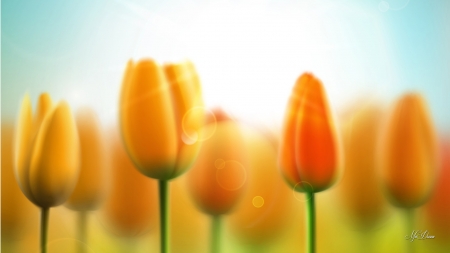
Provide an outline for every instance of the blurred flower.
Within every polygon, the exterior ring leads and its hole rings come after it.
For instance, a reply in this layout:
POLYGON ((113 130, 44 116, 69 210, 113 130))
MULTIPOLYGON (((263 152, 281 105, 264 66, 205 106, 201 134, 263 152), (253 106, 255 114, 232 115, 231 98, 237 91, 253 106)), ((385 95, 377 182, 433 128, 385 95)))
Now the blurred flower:
POLYGON ((450 138, 448 138, 443 140, 440 146, 441 148, 441 170, 437 184, 435 192, 430 200, 425 207, 426 207, 427 217, 432 226, 437 239, 449 242, 450 238, 450 169, 450 138))
POLYGON ((102 135, 101 128, 95 112, 88 108, 77 110, 76 119, 76 123, 79 136, 81 152, 81 168, 78 182, 72 194, 66 203, 66 206, 71 209, 79 211, 88 211, 97 209, 99 205, 105 196, 106 186, 106 162, 104 142, 102 135))
MULTIPOLYGON (((244 192, 247 182, 247 172, 248 166, 244 138, 238 125, 227 115, 222 111, 218 110, 214 110, 215 120, 210 118, 205 127, 206 128, 216 128, 214 133, 210 138, 203 142, 198 158, 189 173, 187 178, 190 192, 197 206, 205 213, 216 216, 228 213, 235 205, 244 192)), ((206 130, 207 133, 213 130, 206 130)))
POLYGON ((364 102, 355 105, 341 117, 342 121, 341 125, 343 140, 345 167, 342 179, 337 187, 341 196, 341 200, 353 220, 364 228, 373 227, 387 211, 387 203, 383 195, 379 183, 376 179, 376 152, 377 142, 380 135, 380 122, 383 115, 383 109, 377 104, 373 102, 364 102))
POLYGON ((200 84, 191 63, 169 65, 165 67, 165 73, 153 60, 142 60, 135 64, 130 60, 126 71, 121 93, 120 114, 121 132, 126 149, 138 169, 145 175, 156 179, 167 180, 177 177, 188 169, 194 161, 198 153, 200 133, 197 132, 203 124, 203 110, 196 110, 192 108, 202 107, 200 84))
POLYGON ((271 133, 258 130, 252 127, 247 127, 245 133, 246 147, 249 157, 249 170, 248 189, 243 196, 241 203, 235 212, 231 215, 230 220, 233 233, 240 239, 247 243, 254 245, 258 245, 267 243, 276 237, 282 234, 283 229, 286 228, 287 222, 290 217, 293 201, 291 190, 285 183, 278 173, 277 166, 277 147, 276 138, 271 133))
POLYGON ((146 177, 138 172, 127 155, 123 147, 118 133, 114 130, 109 133, 108 150, 108 154, 110 162, 112 176, 111 181, 111 190, 102 208, 102 213, 108 225, 108 227, 112 229, 115 234, 128 237, 141 235, 157 224, 158 210, 157 182, 146 177))
POLYGON ((319 192, 325 190, 335 182, 337 175, 339 163, 339 155, 338 144, 333 121, 324 89, 321 82, 311 74, 305 72, 297 81, 287 107, 280 147, 279 164, 283 175, 292 188, 298 191, 303 191, 307 188, 312 187, 312 192, 319 192))
POLYGON ((79 176, 79 143, 76 126, 68 105, 66 102, 61 102, 53 108, 49 94, 42 94, 39 98, 38 108, 35 116, 33 120, 30 98, 27 94, 24 98, 20 112, 16 135, 15 166, 16 179, 22 191, 28 199, 38 206, 45 208, 61 205, 68 199, 74 188, 79 176))
POLYGON ((413 208, 421 205, 428 200, 434 187, 438 165, 437 162, 437 146, 434 126, 426 106, 426 103, 420 94, 410 93, 401 97, 397 102, 388 120, 384 134, 382 136, 380 153, 381 173, 381 178, 384 186, 388 194, 389 200, 396 206, 407 208, 413 208))
POLYGON ((31 204, 21 191, 14 177, 13 160, 13 124, 6 120, 2 120, 1 129, 1 194, 1 228, 2 244, 5 244, 6 241, 13 240, 24 236, 30 225, 30 220, 37 220, 38 216, 38 209, 31 204))

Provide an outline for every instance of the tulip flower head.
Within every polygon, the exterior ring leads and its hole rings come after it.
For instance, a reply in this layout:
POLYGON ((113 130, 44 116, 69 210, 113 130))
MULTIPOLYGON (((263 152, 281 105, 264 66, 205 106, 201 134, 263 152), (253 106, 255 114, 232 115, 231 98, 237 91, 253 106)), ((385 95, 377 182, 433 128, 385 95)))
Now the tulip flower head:
POLYGON ((99 121, 94 111, 88 108, 84 108, 77 111, 76 118, 76 123, 78 131, 81 150, 81 166, 79 179, 74 191, 68 200, 66 206, 71 209, 79 211, 88 211, 97 209, 104 197, 106 192, 106 162, 104 142, 99 121))
POLYGON ((326 95, 321 81, 309 73, 304 73, 297 81, 295 85, 287 107, 279 154, 279 166, 286 181, 297 191, 306 191, 319 192, 328 188, 336 181, 340 158, 335 127, 330 111, 326 95))
POLYGON ((438 156, 436 135, 431 118, 427 109, 425 101, 420 94, 410 93, 400 98, 395 105, 389 118, 381 141, 380 154, 381 178, 389 200, 396 206, 407 208, 412 208, 420 206, 427 201, 434 187, 438 166, 438 156))
POLYGON ((362 228, 372 228, 387 212, 387 202, 383 196, 381 187, 376 177, 377 176, 376 149, 381 130, 381 121, 384 111, 377 103, 371 102, 367 103, 363 102, 355 105, 343 115, 341 127, 342 131, 342 137, 345 159, 345 169, 343 177, 338 186, 340 196, 343 204, 353 221, 362 228))
POLYGON ((161 180, 169 180, 182 174, 191 166, 197 155, 199 148, 199 143, 195 132, 203 123, 203 116, 194 109, 202 106, 201 93, 198 77, 191 63, 176 64, 166 66, 165 71, 156 63, 152 60, 142 60, 137 63, 129 61, 123 83, 121 94, 120 109, 120 122, 122 138, 127 151, 137 168, 146 176, 161 180))
POLYGON ((213 127, 216 128, 214 134, 207 140, 203 142, 199 155, 192 169, 188 175, 188 183, 191 194, 198 207, 204 212, 211 215, 221 215, 230 212, 235 206, 245 190, 247 183, 247 158, 245 148, 245 142, 238 125, 226 114, 222 111, 218 110, 213 110, 215 117, 215 121, 207 122, 205 128, 213 127))
POLYGON ((49 94, 42 94, 39 98, 37 111, 33 118, 30 98, 27 94, 23 100, 20 112, 16 135, 15 158, 15 176, 22 191, 28 199, 36 205, 45 208, 57 206, 65 202, 69 197, 73 191, 79 175, 79 141, 76 126, 69 107, 66 102, 61 102, 53 106, 49 94))

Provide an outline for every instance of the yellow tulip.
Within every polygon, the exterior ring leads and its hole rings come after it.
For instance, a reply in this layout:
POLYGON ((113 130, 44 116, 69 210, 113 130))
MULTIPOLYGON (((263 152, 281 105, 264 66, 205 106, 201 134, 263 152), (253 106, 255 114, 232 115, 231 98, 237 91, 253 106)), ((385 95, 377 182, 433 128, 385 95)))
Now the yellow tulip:
POLYGON ((129 61, 124 78, 121 93, 119 109, 120 124, 123 143, 128 154, 139 171, 145 175, 159 180, 161 235, 161 252, 168 252, 168 215, 167 211, 168 205, 168 180, 175 178, 190 168, 198 153, 202 135, 200 131, 203 124, 203 112, 199 79, 191 63, 169 65, 165 67, 165 71, 156 63, 152 60, 142 60, 135 64, 129 61))
POLYGON ((76 186, 72 194, 66 203, 66 206, 71 209, 79 211, 89 211, 97 209, 101 202, 104 198, 106 193, 106 188, 107 178, 105 150, 101 127, 95 112, 88 108, 84 108, 76 112, 76 123, 78 131, 81 151, 81 165, 79 178, 76 186))
POLYGON ((69 198, 75 187, 79 174, 79 166, 80 160, 78 136, 76 126, 69 107, 66 102, 61 102, 53 107, 49 94, 44 94, 40 96, 36 115, 33 120, 30 98, 27 94, 23 100, 20 112, 16 135, 15 164, 15 172, 18 183, 22 191, 28 199, 36 205, 42 208, 41 217, 41 253, 47 252, 47 234, 49 214, 49 208, 63 204, 69 198))
POLYGON ((61 205, 68 199, 74 188, 79 175, 79 145, 76 126, 69 107, 67 103, 62 102, 53 108, 51 100, 47 93, 40 96, 37 112, 33 121, 30 98, 27 94, 23 101, 20 113, 16 137, 16 153, 15 157, 16 169, 16 177, 23 192, 28 199, 38 206, 45 208, 61 205))
POLYGON ((121 93, 120 109, 120 119, 121 131, 124 143, 129 155, 138 168, 144 175, 161 180, 168 180, 178 176, 187 170, 195 159, 199 146, 197 129, 203 124, 203 115, 196 110, 191 110, 202 105, 200 88, 197 77, 189 63, 169 65, 165 67, 165 72, 153 60, 143 60, 135 64, 130 60, 127 67, 121 93))
POLYGON ((411 93, 405 95, 398 100, 390 116, 384 133, 382 137, 382 142, 380 151, 381 173, 381 178, 390 200, 396 206, 407 208, 413 208, 421 205, 428 200, 434 187, 438 166, 438 156, 436 135, 431 118, 427 109, 425 101, 420 94, 411 93))

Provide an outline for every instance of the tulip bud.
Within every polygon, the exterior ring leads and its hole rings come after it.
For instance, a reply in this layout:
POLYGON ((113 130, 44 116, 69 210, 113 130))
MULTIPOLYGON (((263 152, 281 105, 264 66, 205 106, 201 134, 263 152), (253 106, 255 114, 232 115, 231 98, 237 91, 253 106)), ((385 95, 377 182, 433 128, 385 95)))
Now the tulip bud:
POLYGON ((40 207, 47 208, 60 205, 68 199, 74 188, 79 174, 79 145, 76 127, 68 104, 64 102, 59 103, 55 108, 52 108, 50 97, 46 94, 42 94, 39 100, 38 111, 33 124, 31 103, 28 95, 24 98, 19 116, 18 129, 16 136, 16 154, 15 158, 16 168, 16 177, 20 187, 29 200, 40 207))
POLYGON ((164 179, 170 178, 176 163, 178 146, 174 112, 166 79, 162 70, 156 63, 150 60, 143 60, 135 64, 130 61, 128 65, 122 89, 122 100, 120 106, 120 117, 122 137, 126 148, 132 160, 143 174, 153 178, 164 179))
POLYGON ((343 204, 346 210, 357 225, 367 228, 371 227, 376 224, 387 211, 387 204, 381 190, 379 183, 376 179, 376 149, 381 127, 380 122, 384 112, 378 105, 371 102, 368 104, 359 103, 351 108, 342 118, 342 123, 341 125, 345 164, 343 176, 338 187, 339 193, 343 204))
POLYGON ((387 123, 385 131, 382 137, 380 153, 381 171, 381 178, 390 200, 396 206, 407 208, 413 208, 422 205, 429 197, 434 187, 437 169, 437 148, 435 132, 425 101, 419 94, 410 93, 403 96, 399 100, 395 105, 387 123))
POLYGON ((108 150, 109 149, 108 155, 110 160, 111 171, 112 175, 111 180, 111 190, 103 205, 102 212, 103 216, 107 222, 109 228, 111 228, 115 234, 128 237, 137 236, 146 232, 157 223, 158 214, 158 207, 157 184, 155 180, 151 180, 135 170, 133 164, 127 155, 121 143, 119 134, 115 131, 109 134, 108 150))
POLYGON ((301 76, 297 81, 287 107, 282 136, 279 157, 279 163, 282 173, 289 185, 299 191, 306 191, 319 192, 328 188, 335 182, 339 165, 339 158, 338 144, 333 121, 324 89, 321 82, 311 74, 307 73, 301 76))
MULTIPOLYGON (((219 215, 228 213, 236 204, 243 193, 247 183, 247 160, 244 139, 238 125, 222 111, 214 110, 215 121, 207 123, 205 127, 206 128, 215 128, 215 132, 210 138, 203 142, 200 152, 197 159, 188 175, 188 183, 190 191, 194 201, 203 212, 212 215, 219 215)), ((211 132, 212 130, 207 129, 206 132, 211 132)))
POLYGON ((104 141, 102 135, 100 124, 94 111, 87 108, 85 108, 78 111, 76 115, 76 123, 78 131, 81 151, 81 167, 78 182, 72 194, 66 204, 68 208, 79 211, 88 211, 97 209, 104 197, 106 189, 106 164, 104 141))

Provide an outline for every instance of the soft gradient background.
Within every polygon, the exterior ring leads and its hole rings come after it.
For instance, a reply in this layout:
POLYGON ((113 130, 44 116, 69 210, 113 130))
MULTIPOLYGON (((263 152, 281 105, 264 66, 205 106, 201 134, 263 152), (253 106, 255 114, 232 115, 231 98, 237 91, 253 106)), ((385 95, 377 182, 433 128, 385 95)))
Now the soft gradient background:
POLYGON ((324 81, 333 105, 338 108, 360 94, 376 94, 390 99, 407 90, 418 90, 424 93, 429 102, 435 119, 440 129, 450 128, 450 106, 447 98, 450 91, 450 2, 421 0, 280 0, 274 1, 262 0, 226 1, 204 0, 177 1, 111 0, 44 1, 8 0, 2 2, 2 117, 15 117, 20 99, 27 90, 34 99, 44 90, 57 99, 66 98, 74 108, 84 103, 93 106, 105 121, 115 121, 118 93, 126 61, 131 58, 153 57, 162 63, 188 58, 195 62, 203 82, 206 105, 221 105, 237 116, 271 124, 279 124, 291 88, 298 75, 305 71, 312 71, 324 81))
MULTIPOLYGON (((119 92, 126 63, 131 58, 151 57, 162 63, 188 58, 194 62, 201 78, 205 101, 208 107, 221 106, 229 113, 252 125, 261 124, 276 128, 280 126, 288 98, 297 77, 305 71, 311 71, 323 81, 333 109, 339 112, 360 99, 371 97, 387 105, 406 91, 414 90, 422 93, 428 101, 435 123, 441 133, 450 134, 450 0, 231 0, 227 1, 205 0, 96 0, 59 1, 3 0, 1 7, 1 118, 7 128, 2 125, 2 133, 10 137, 21 99, 27 91, 35 104, 39 93, 46 91, 56 100, 67 99, 73 108, 88 105, 97 111, 105 127, 116 124, 119 92)), ((339 208, 340 201, 335 187, 319 195, 317 203, 318 247, 320 252, 360 252, 363 247, 372 248, 372 252, 401 252, 404 245, 404 218, 398 210, 392 212, 373 232, 362 231, 350 226, 339 208)), ((195 208, 184 187, 182 177, 172 185, 172 240, 172 252, 206 252, 209 220, 195 208)), ((258 252, 304 252, 304 195, 298 194, 292 198, 291 194, 286 209, 289 224, 284 226, 277 239, 257 248, 258 252)), ((97 214, 91 217, 91 252, 123 252, 134 246, 137 252, 148 252, 158 248, 158 231, 153 230, 139 239, 127 241, 120 240, 108 233, 97 214)), ((76 215, 62 206, 54 209, 50 223, 50 252, 76 251, 76 215)), ((3 202, 28 205, 23 208, 30 221, 19 239, 8 239, 2 233, 2 247, 18 247, 15 252, 37 252, 38 240, 38 209, 24 199, 13 202, 2 196, 3 202)), ((239 241, 227 227, 223 235, 224 245, 223 252, 252 252, 253 246, 239 241)), ((446 242, 442 247, 436 239, 417 242, 418 252, 447 252, 450 247, 448 240, 436 231, 430 231, 446 242)), ((432 229, 424 220, 423 209, 418 211, 419 229, 432 229)), ((6 187, 6 177, 2 173, 2 187, 6 187)), ((11 172, 9 182, 15 182, 11 172)), ((15 205, 3 205, 4 209, 15 205)), ((278 181, 282 177, 271 177, 278 181)))

